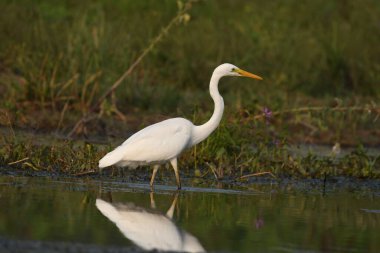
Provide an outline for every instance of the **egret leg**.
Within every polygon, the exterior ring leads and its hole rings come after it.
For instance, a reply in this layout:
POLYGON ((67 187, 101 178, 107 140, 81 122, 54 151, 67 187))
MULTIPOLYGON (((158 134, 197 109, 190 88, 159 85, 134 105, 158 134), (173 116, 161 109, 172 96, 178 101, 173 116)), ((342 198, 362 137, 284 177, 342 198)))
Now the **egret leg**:
POLYGON ((175 209, 178 199, 178 195, 179 195, 177 191, 175 194, 175 196, 171 205, 166 214, 167 217, 171 219, 173 218, 174 213, 175 209))
POLYGON ((151 208, 154 209, 156 209, 156 204, 154 198, 154 194, 152 190, 150 193, 151 208))
POLYGON ((174 170, 176 178, 177 184, 178 189, 181 189, 181 184, 178 170, 177 163, 177 158, 172 158, 174 159, 170 160, 170 162, 174 170))
POLYGON ((159 165, 154 165, 153 170, 152 176, 150 182, 150 186, 153 191, 153 186, 155 177, 159 168, 159 165))

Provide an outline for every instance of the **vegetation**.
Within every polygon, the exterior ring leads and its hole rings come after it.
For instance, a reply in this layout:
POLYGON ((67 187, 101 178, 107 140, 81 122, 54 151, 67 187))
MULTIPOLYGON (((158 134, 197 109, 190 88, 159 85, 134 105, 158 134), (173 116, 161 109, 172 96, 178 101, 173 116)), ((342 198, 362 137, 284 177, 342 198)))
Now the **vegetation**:
POLYGON ((226 102, 226 113, 222 126, 206 141, 183 156, 182 165, 198 175, 206 174, 220 178, 230 176, 237 178, 248 173, 268 171, 280 176, 322 177, 326 174, 365 177, 379 177, 380 168, 379 154, 369 154, 364 147, 380 145, 380 109, 378 103, 380 96, 380 63, 379 30, 380 4, 375 1, 315 1, 304 3, 297 1, 176 1, 54 1, 1 1, 0 34, 4 39, 0 40, 0 123, 11 135, 2 137, 0 165, 75 174, 95 170, 98 159, 112 146, 102 146, 95 143, 119 143, 133 132, 146 125, 168 117, 181 115, 198 123, 206 121, 213 109, 207 90, 208 80, 214 67, 223 62, 230 62, 264 77, 264 81, 259 84, 246 80, 224 79, 220 87, 226 102), (294 155, 288 147, 299 143, 324 144, 330 148, 337 142, 344 149, 351 146, 358 148, 345 156, 294 155), (58 143, 36 143, 36 138, 21 138, 17 131, 21 129, 31 129, 36 133, 54 133, 67 136, 81 118, 85 119, 71 137, 86 137, 86 143, 67 139, 58 143), (100 99, 114 84, 118 84, 106 99, 100 99))
MULTIPOLYGON (((252 147, 249 143, 236 145, 236 142, 243 139, 236 139, 227 133, 223 125, 220 131, 191 151, 184 154, 181 160, 181 173, 201 180, 206 179, 244 181, 253 174, 264 172, 278 178, 290 177, 299 178, 324 178, 328 176, 347 176, 361 178, 380 178, 379 168, 380 164, 380 154, 369 154, 364 148, 360 147, 345 155, 337 157, 333 154, 326 156, 309 153, 305 155, 295 153, 281 141, 269 144, 263 141, 256 147, 252 147)), ((0 163, 9 168, 17 168, 23 171, 46 171, 54 173, 78 176, 97 174, 102 173, 97 169, 97 162, 110 147, 83 142, 67 141, 57 141, 45 143, 36 143, 35 139, 28 139, 24 137, 20 139, 9 140, 3 139, 2 143, 0 163)), ((149 178, 150 174, 149 168, 138 171, 143 178, 149 178)), ((114 175, 114 169, 104 172, 109 175, 114 175)), ((116 175, 120 175, 120 171, 116 171, 116 175)))

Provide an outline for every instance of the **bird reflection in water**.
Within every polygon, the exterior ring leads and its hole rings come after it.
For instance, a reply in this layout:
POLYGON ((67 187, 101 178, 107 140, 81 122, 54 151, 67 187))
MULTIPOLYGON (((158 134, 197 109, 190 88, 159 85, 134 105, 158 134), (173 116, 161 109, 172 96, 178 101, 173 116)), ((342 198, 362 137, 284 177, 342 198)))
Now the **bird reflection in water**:
POLYGON ((149 251, 153 250, 164 251, 195 252, 205 252, 205 250, 199 242, 197 238, 177 226, 172 220, 175 208, 178 198, 178 194, 176 194, 170 207, 166 214, 159 213, 155 208, 153 193, 151 193, 151 203, 152 211, 138 206, 131 202, 113 204, 98 198, 96 201, 96 206, 100 212, 110 220, 115 223, 124 236, 133 242, 142 249, 149 251))

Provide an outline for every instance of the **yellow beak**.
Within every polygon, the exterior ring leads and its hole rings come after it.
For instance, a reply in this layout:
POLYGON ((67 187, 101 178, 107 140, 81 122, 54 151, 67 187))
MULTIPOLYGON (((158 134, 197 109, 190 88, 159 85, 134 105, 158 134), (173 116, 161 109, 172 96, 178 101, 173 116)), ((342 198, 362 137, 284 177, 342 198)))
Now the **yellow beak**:
POLYGON ((243 70, 239 69, 237 69, 236 72, 242 76, 243 76, 259 80, 263 80, 263 78, 259 76, 243 70))

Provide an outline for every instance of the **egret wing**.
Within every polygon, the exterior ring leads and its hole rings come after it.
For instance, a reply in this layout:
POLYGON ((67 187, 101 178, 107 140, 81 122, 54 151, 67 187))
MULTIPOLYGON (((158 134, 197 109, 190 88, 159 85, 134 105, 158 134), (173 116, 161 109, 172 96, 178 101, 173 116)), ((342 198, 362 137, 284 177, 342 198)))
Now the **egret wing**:
POLYGON ((178 118, 163 121, 147 127, 134 134, 121 145, 101 159, 99 163, 99 167, 106 167, 115 164, 128 164, 128 162, 145 163, 163 162, 171 159, 179 155, 188 145, 191 139, 192 123, 186 119, 178 118))
POLYGON ((157 161, 163 161, 171 159, 179 155, 188 145, 191 138, 191 127, 192 123, 184 119, 179 118, 177 119, 170 119, 150 126, 140 131, 132 136, 121 145, 120 148, 124 154, 123 156, 123 160, 152 162, 157 161))

